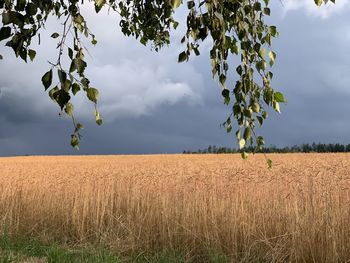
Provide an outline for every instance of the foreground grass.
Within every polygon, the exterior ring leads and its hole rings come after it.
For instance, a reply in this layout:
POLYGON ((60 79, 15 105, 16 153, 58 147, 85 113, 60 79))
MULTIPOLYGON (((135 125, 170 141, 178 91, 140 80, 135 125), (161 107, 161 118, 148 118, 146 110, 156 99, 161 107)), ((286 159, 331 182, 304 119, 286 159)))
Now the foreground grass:
POLYGON ((114 252, 102 247, 84 247, 78 246, 72 247, 55 244, 48 245, 34 240, 19 238, 9 238, 8 236, 2 235, 0 238, 0 263, 8 263, 12 262, 27 263, 126 263, 130 262, 139 263, 178 263, 201 262, 221 263, 230 262, 226 256, 213 253, 204 257, 190 257, 184 254, 171 252, 146 253, 142 253, 129 256, 125 255, 118 255, 114 252))
POLYGON ((95 263, 104 262, 122 262, 119 258, 108 251, 104 249, 69 249, 55 244, 47 245, 34 240, 15 238, 17 239, 12 239, 6 236, 0 236, 0 263, 11 262, 48 262, 97 262, 95 263))

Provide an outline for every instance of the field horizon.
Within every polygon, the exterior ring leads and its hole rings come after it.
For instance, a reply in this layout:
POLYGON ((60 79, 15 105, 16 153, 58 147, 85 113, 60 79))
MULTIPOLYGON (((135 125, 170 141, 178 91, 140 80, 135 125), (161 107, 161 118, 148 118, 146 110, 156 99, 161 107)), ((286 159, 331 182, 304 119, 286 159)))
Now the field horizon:
MULTIPOLYGON (((32 154, 18 155, 0 156, 0 159, 11 158, 15 158, 38 157, 110 157, 127 156, 131 157, 144 156, 177 156, 175 155, 182 156, 186 156, 190 155, 195 156, 217 155, 230 156, 234 155, 237 156, 241 156, 241 153, 196 153, 198 152, 192 153, 188 153, 184 154, 182 151, 177 153, 148 153, 126 154, 70 154, 65 154, 67 155, 61 154, 32 154)), ((250 157, 254 158, 259 156, 288 155, 334 155, 332 154, 341 155, 350 155, 350 152, 314 152, 283 152, 261 153, 248 153, 250 157)), ((246 161, 245 159, 241 161, 246 161)))

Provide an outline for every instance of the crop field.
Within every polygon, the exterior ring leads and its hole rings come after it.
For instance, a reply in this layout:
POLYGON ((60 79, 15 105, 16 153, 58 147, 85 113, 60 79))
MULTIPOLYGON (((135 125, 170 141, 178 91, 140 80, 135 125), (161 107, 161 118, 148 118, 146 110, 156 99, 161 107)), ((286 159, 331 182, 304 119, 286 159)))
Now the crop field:
POLYGON ((156 155, 134 156, 32 157, 0 158, 0 234, 12 237, 25 237, 48 243, 52 242, 69 246, 102 244, 110 250, 122 255, 160 252, 165 251, 181 253, 186 261, 207 262, 214 255, 222 255, 227 262, 345 262, 350 260, 350 154, 274 154, 267 156, 274 161, 272 169, 268 169, 264 155, 250 156, 246 162, 240 156, 232 155, 156 155))

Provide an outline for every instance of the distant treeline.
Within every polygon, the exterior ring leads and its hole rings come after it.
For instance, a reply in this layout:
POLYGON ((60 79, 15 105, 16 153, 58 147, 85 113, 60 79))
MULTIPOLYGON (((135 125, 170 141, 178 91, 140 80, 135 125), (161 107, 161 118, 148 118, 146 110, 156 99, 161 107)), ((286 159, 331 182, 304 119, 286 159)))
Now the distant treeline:
MULTIPOLYGON (((329 144, 314 143, 310 144, 295 145, 290 147, 286 147, 280 148, 273 145, 268 147, 264 147, 258 152, 263 153, 308 153, 312 152, 323 153, 348 152, 350 152, 350 144, 345 145, 336 143, 337 144, 329 144)), ((216 154, 227 153, 238 153, 241 151, 235 148, 223 147, 219 147, 214 145, 210 145, 207 149, 200 149, 196 151, 183 151, 183 154, 208 154, 212 153, 216 154)), ((247 152, 254 152, 254 147, 248 147, 244 149, 247 152)))

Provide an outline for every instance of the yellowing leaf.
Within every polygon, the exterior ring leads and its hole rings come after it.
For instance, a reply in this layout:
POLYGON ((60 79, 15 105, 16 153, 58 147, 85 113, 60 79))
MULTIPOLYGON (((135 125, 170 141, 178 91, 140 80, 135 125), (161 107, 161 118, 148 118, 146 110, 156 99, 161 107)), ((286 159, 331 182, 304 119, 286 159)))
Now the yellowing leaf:
POLYGON ((266 52, 265 48, 261 48, 260 51, 260 55, 263 59, 265 56, 266 52))
POLYGON ((278 102, 274 102, 273 107, 279 114, 280 112, 280 106, 278 102))
POLYGON ((98 7, 102 7, 105 3, 105 0, 96 0, 95 2, 98 7))
POLYGON ((98 97, 99 97, 99 93, 97 89, 93 88, 89 88, 88 90, 87 88, 87 95, 88 99, 95 103, 97 103, 98 97))
POLYGON ((244 148, 244 147, 246 143, 245 138, 244 140, 243 138, 239 140, 239 145, 240 149, 244 148))
POLYGON ((65 107, 65 111, 67 114, 67 115, 71 117, 73 114, 74 106, 70 103, 68 102, 65 107))
POLYGON ((174 9, 178 8, 181 4, 182 1, 180 0, 172 0, 172 4, 173 8, 174 9))
POLYGON ((275 62, 276 57, 276 53, 272 52, 274 51, 269 51, 268 55, 270 59, 270 66, 272 67, 275 62))

